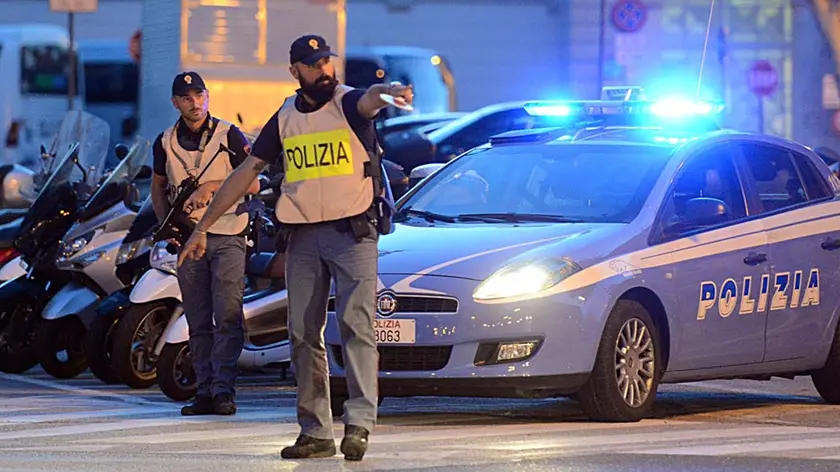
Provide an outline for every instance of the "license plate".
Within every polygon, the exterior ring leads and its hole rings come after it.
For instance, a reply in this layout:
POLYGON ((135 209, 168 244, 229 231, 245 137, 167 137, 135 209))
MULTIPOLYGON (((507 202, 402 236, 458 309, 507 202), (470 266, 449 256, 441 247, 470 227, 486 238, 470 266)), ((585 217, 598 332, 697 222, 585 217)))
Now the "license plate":
POLYGON ((377 343, 388 344, 411 344, 415 343, 416 326, 416 320, 410 319, 375 319, 374 323, 375 337, 377 343))

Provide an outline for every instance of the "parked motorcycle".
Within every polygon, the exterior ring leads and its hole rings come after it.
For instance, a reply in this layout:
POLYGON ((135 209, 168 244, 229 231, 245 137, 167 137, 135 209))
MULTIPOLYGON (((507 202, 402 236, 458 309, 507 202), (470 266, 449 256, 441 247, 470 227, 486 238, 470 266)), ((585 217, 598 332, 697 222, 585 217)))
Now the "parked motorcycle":
POLYGON ((76 220, 78 211, 95 189, 96 176, 84 169, 95 170, 95 165, 102 162, 108 149, 110 130, 106 122, 85 112, 75 111, 69 113, 62 125, 56 147, 58 154, 64 153, 37 194, 29 211, 24 217, 13 245, 27 265, 26 275, 0 283, 0 371, 8 373, 22 373, 37 364, 38 360, 33 342, 43 307, 69 280, 67 272, 56 270, 55 261, 60 239, 76 220))
MULTIPOLYGON (((287 326, 287 293, 285 285, 285 269, 284 254, 265 252, 252 255, 247 262, 246 271, 248 289, 243 300, 245 344, 238 363, 241 370, 254 370, 273 365, 287 366, 290 359, 290 348, 287 326)), ((173 313, 160 339, 157 363, 157 382, 162 392, 173 400, 184 401, 194 397, 197 389, 189 344, 189 329, 186 317, 181 310, 173 313)), ((154 265, 175 265, 178 256, 167 251, 165 246, 158 246, 153 255, 154 265)), ((159 287, 171 296, 181 296, 176 282, 167 288, 159 287)))
POLYGON ((147 197, 117 252, 116 261, 116 275, 124 286, 100 302, 95 308, 92 322, 88 327, 85 340, 85 347, 89 368, 96 377, 107 384, 122 383, 120 377, 111 364, 111 358, 115 328, 130 306, 129 296, 134 286, 143 274, 150 269, 149 254, 152 246, 153 234, 157 221, 151 198, 147 197))
POLYGON ((0 166, 0 282, 16 278, 25 274, 25 266, 19 254, 12 246, 14 240, 17 236, 23 219, 37 195, 37 191, 43 186, 50 174, 61 139, 68 137, 57 134, 52 143, 50 152, 43 144, 41 148, 41 169, 37 172, 25 167, 17 165, 8 165, 0 166))
POLYGON ((126 286, 117 275, 115 263, 121 244, 137 214, 136 190, 133 183, 145 166, 146 174, 151 174, 151 169, 142 164, 147 160, 151 146, 147 140, 139 139, 122 158, 93 195, 77 212, 77 220, 62 239, 55 262, 57 270, 62 272, 67 283, 51 298, 42 311, 34 342, 39 362, 46 372, 57 378, 72 378, 87 370, 88 364, 85 348, 85 334, 92 321, 95 307, 102 299, 126 286))
MULTIPOLYGON (((123 383, 133 388, 148 388, 157 382, 157 364, 164 345, 162 335, 167 326, 173 325, 182 315, 183 311, 180 288, 178 284, 176 267, 177 257, 175 249, 165 241, 156 244, 150 255, 150 268, 133 287, 129 296, 129 302, 110 333, 110 366, 123 383)), ((272 183, 261 177, 261 188, 266 192, 246 203, 249 213, 250 235, 258 234, 262 237, 248 240, 249 254, 267 245, 274 236, 273 222, 263 215, 264 207, 263 200, 275 198, 271 191, 272 183)))

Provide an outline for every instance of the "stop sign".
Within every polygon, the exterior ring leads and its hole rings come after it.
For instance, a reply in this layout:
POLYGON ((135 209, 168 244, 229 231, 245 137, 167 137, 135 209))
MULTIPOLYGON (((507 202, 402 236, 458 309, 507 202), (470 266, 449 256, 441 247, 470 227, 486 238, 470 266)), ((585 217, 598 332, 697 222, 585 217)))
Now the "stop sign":
POLYGON ((769 96, 774 92, 778 84, 778 73, 771 63, 765 60, 759 60, 754 63, 748 72, 748 82, 750 90, 757 96, 769 96))

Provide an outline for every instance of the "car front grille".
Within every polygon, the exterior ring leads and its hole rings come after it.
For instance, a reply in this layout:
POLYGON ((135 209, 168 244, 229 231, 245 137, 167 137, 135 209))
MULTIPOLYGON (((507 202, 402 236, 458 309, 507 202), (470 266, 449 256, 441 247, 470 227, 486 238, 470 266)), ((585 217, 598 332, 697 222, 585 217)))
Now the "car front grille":
MULTIPOLYGON (((442 369, 448 363, 453 346, 383 346, 378 346, 380 371, 434 371, 442 369)), ((329 345, 337 364, 344 370, 344 363, 341 346, 337 345, 329 345)))
MULTIPOLYGON (((396 295, 396 310, 391 314, 431 313, 452 314, 458 312, 458 299, 447 297, 414 296, 396 295)), ((335 298, 330 298, 328 302, 328 312, 335 312, 335 298)))

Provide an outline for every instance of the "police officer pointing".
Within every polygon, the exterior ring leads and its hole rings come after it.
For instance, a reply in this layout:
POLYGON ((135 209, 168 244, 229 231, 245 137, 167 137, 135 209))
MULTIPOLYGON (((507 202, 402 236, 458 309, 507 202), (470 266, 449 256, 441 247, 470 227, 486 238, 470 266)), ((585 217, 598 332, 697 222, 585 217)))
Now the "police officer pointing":
MULTIPOLYGON (((179 266, 178 277, 190 334, 190 348, 197 380, 197 394, 194 402, 182 408, 182 415, 236 414, 234 382, 238 372, 237 362, 244 344, 243 315, 243 300, 246 248, 244 235, 248 222, 248 214, 236 215, 230 204, 213 225, 198 229, 207 240, 207 255, 179 266)), ((225 178, 247 158, 249 144, 242 132, 234 125, 209 115, 209 93, 201 77, 196 72, 186 72, 175 76, 172 87, 172 103, 181 115, 178 121, 158 136, 153 146, 154 175, 151 193, 154 209, 159 221, 164 220, 175 197, 172 191, 189 177, 196 178, 206 169, 199 181, 199 186, 183 205, 195 210, 188 216, 196 222, 225 178), (234 153, 219 152, 224 146, 234 153)), ((254 193, 260 189, 256 176, 244 188, 243 192, 254 193)))
MULTIPOLYGON (((342 340, 349 399, 345 405, 345 429, 341 449, 346 460, 361 460, 367 450, 368 436, 376 421, 378 392, 378 355, 373 328, 377 279, 378 234, 387 234, 389 217, 383 210, 388 187, 378 162, 377 147, 372 119, 387 105, 379 95, 386 94, 413 102, 411 86, 377 84, 364 91, 337 84, 331 49, 321 36, 309 35, 296 39, 290 50, 291 74, 301 83, 297 94, 287 99, 262 130, 246 163, 225 181, 198 227, 206 228, 244 193, 247 186, 267 164, 282 163, 285 172, 275 216, 285 226, 288 236, 286 275, 289 299, 289 327, 292 343, 292 359, 297 379, 297 410, 301 433, 294 445, 284 448, 280 454, 285 458, 329 457, 336 454, 331 415, 329 375, 323 334, 331 279, 335 280, 336 309, 342 340)), ((186 246, 181 258, 200 256, 207 246, 202 233, 195 233, 186 246)))

